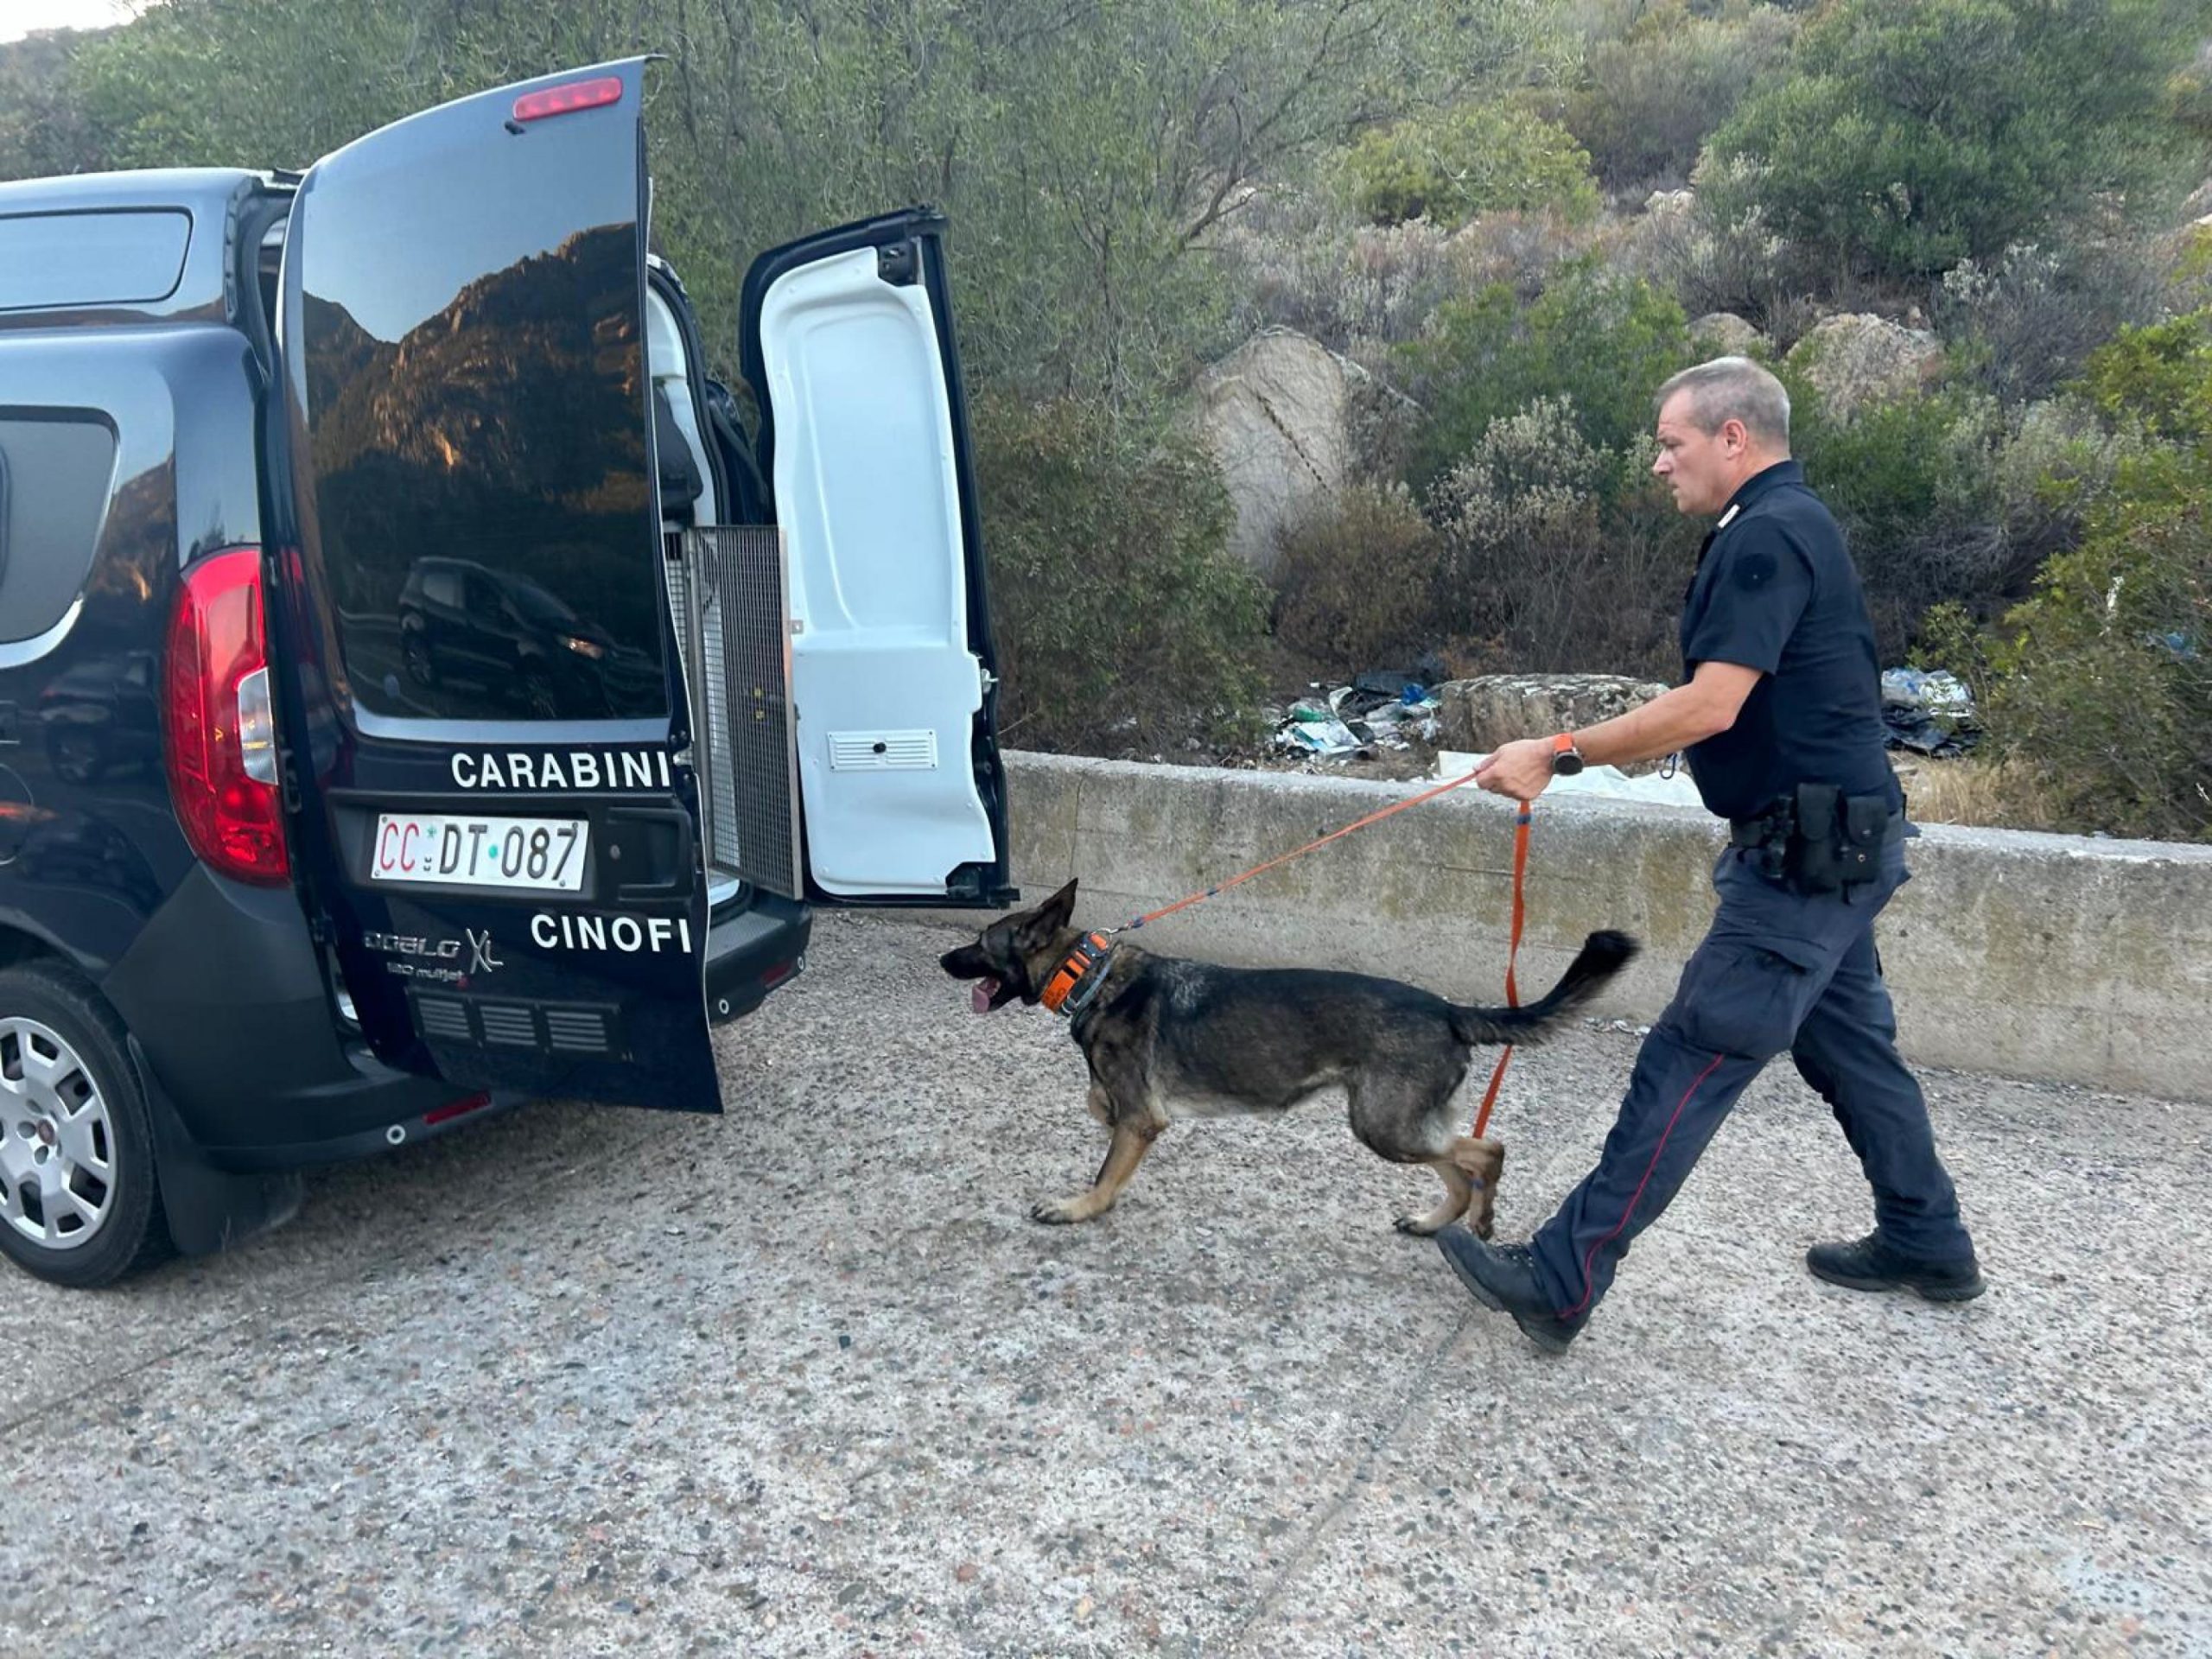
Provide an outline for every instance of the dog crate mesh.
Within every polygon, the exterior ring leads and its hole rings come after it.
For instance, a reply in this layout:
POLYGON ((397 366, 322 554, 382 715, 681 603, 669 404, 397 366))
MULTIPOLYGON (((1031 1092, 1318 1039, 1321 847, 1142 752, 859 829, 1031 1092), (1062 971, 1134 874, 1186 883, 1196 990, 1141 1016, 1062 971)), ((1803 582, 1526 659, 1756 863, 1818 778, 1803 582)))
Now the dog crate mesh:
POLYGON ((671 537, 666 568, 681 662, 691 705, 695 763, 700 782, 708 869, 788 898, 801 897, 796 736, 789 694, 791 634, 783 537, 773 526, 716 526, 688 530, 671 537))

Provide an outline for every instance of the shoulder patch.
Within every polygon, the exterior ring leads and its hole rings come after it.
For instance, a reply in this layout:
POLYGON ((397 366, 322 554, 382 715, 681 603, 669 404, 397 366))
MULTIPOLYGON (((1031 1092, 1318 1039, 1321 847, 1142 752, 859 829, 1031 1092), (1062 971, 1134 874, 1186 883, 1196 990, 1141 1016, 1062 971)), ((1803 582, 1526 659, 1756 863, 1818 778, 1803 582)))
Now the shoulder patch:
POLYGON ((1778 569, 1777 558, 1770 550, 1761 548, 1749 550, 1732 563, 1733 584, 1741 588, 1755 591, 1769 584, 1776 575, 1778 569))

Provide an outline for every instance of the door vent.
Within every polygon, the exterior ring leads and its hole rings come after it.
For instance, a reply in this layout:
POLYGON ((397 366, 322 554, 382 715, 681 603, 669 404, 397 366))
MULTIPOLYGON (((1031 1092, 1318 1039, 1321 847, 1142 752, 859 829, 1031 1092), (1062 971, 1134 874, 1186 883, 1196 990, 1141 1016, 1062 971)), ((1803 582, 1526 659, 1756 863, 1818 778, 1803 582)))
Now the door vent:
POLYGON ((537 1022, 531 1007, 509 1004, 482 1003, 477 1007, 486 1046, 531 1048, 538 1046, 537 1022))
POLYGON ((616 1009, 606 1005, 528 1002, 510 1000, 491 1001, 451 995, 410 990, 409 998, 416 1033, 428 1042, 576 1056, 623 1057, 616 1009))
POLYGON ((417 995, 412 999, 418 1033, 426 1039, 467 1043, 474 1040, 467 1007, 458 998, 417 995))
POLYGON ((904 731, 830 733, 830 766, 836 771, 935 770, 938 765, 937 734, 931 729, 904 731))
POLYGON ((603 1053, 608 1051, 607 1019, 602 1011, 591 1008, 548 1007, 544 1013, 550 1046, 556 1052, 582 1053, 603 1053))

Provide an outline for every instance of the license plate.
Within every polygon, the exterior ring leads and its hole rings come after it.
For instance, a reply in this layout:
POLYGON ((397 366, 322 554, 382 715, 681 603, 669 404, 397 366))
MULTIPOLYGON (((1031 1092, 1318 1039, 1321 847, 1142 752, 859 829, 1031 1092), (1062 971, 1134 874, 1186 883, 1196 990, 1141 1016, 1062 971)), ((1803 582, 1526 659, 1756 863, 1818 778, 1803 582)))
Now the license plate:
POLYGON ((380 814, 370 860, 370 877, 374 881, 464 886, 510 890, 574 892, 581 889, 587 862, 588 827, 587 822, 485 817, 380 814))

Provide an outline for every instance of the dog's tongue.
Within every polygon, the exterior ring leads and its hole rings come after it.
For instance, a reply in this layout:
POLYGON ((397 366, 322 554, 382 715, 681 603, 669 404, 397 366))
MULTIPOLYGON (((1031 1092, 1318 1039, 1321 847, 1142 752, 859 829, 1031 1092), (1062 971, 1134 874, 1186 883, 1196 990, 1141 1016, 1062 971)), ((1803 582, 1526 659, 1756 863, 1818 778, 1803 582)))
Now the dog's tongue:
POLYGON ((976 1014, 983 1014, 991 1011, 993 999, 1000 988, 998 980, 987 978, 975 982, 971 994, 972 1007, 976 1014))

